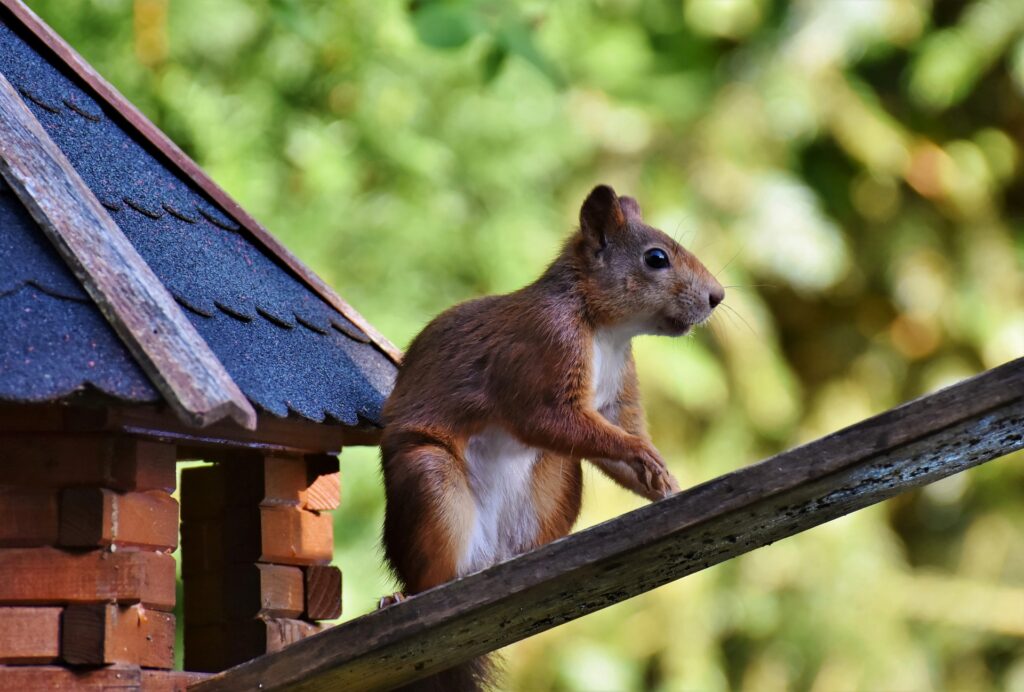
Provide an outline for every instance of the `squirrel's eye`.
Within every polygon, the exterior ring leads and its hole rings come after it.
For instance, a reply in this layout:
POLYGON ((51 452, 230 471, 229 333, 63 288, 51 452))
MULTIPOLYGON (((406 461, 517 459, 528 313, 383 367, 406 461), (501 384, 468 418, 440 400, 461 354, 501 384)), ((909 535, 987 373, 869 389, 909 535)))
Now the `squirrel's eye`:
POLYGON ((670 267, 670 262, 667 252, 660 248, 653 248, 646 251, 643 257, 646 265, 653 269, 663 269, 670 267))

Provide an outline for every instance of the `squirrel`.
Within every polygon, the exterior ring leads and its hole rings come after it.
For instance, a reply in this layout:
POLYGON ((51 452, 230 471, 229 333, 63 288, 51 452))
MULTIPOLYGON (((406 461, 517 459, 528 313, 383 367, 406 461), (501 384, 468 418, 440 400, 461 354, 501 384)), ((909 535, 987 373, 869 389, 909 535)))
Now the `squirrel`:
MULTIPOLYGON (((381 600, 381 607, 448 581, 482 569, 568 534, 580 513, 584 458, 621 486, 655 502, 680 488, 647 435, 630 339, 641 334, 680 336, 707 320, 724 296, 724 289, 696 257, 663 232, 644 223, 638 203, 603 184, 593 189, 581 207, 578 229, 568 239, 559 255, 536 282, 512 293, 471 300, 452 307, 431 321, 411 343, 385 408, 381 448, 386 500, 383 540, 385 557, 404 590, 381 600)), ((409 689, 476 690, 489 686, 489 668, 483 658, 413 684, 409 689)))

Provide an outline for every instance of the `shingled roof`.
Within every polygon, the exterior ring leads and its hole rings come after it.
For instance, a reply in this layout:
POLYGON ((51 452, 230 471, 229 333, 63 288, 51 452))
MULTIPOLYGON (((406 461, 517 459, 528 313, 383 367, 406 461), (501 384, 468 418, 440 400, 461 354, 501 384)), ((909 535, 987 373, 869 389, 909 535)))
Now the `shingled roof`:
MULTIPOLYGON (((318 291, 315 277, 295 271, 295 258, 273 251, 276 246, 251 231, 251 218, 212 199, 209 179, 199 180, 155 147, 149 135, 33 33, 9 11, 0 10, 0 70, 138 252, 175 299, 248 399, 257 407, 278 417, 295 416, 314 421, 336 421, 346 425, 380 424, 380 410, 396 372, 394 349, 353 312, 347 317, 332 304, 332 294, 318 291)), ((0 402, 54 402, 81 391, 96 391, 127 402, 156 402, 162 397, 14 193, 0 179, 0 322, 4 325, 0 348, 0 402)))

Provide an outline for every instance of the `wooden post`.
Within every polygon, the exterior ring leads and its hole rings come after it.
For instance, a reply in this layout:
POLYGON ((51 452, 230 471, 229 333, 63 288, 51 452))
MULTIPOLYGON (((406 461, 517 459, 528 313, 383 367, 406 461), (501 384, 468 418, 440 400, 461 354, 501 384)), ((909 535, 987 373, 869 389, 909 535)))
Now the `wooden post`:
POLYGON ((212 673, 272 651, 320 630, 315 621, 340 615, 340 571, 329 565, 333 549, 333 532, 330 515, 323 512, 337 507, 340 496, 337 458, 324 455, 274 455, 246 453, 225 456, 216 465, 187 469, 182 476, 182 572, 184 581, 185 668, 212 673), (307 593, 311 586, 314 597, 311 602, 307 593))

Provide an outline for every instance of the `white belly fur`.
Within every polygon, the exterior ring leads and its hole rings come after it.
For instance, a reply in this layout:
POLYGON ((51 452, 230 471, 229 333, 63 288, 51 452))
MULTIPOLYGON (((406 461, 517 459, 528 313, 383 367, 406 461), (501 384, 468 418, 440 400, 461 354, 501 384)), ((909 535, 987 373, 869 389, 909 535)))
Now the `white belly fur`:
POLYGON ((614 329, 601 329, 595 333, 592 351, 592 364, 591 377, 594 396, 594 407, 601 412, 618 399, 631 338, 640 332, 628 326, 614 329))
POLYGON ((540 450, 527 446, 499 428, 489 428, 470 438, 466 448, 465 456, 476 507, 474 525, 466 548, 457 565, 458 575, 465 575, 509 558, 533 547, 539 529, 532 496, 532 470, 540 454, 540 450))

